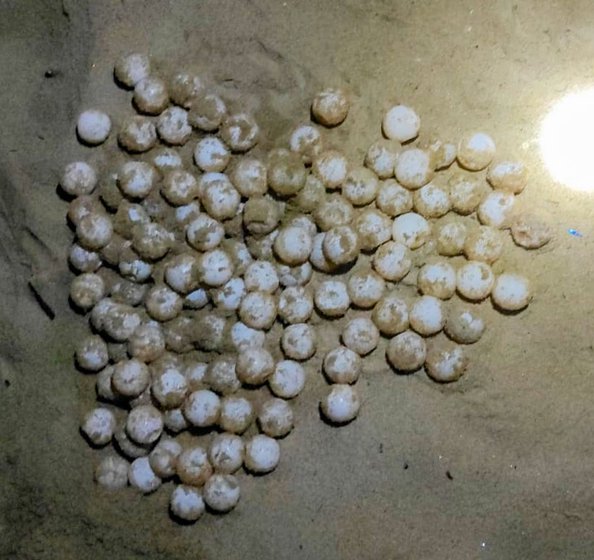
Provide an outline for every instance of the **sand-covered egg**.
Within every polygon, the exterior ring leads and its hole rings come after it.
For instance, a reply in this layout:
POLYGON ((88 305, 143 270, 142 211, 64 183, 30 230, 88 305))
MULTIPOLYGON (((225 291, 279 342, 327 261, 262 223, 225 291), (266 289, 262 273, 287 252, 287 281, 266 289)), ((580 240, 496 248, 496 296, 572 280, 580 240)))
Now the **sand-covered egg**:
POLYGON ((258 159, 249 157, 244 157, 235 163, 230 172, 229 176, 233 184, 240 194, 245 197, 260 196, 264 195, 267 191, 267 169, 264 163, 258 159))
POLYGON ((417 283, 419 290, 422 294, 436 297, 443 300, 451 298, 454 294, 456 289, 456 272, 452 265, 444 261, 437 262, 426 264, 420 268, 417 278, 417 283))
POLYGON ((462 376, 466 369, 468 364, 468 360, 462 347, 450 344, 445 346, 439 345, 432 346, 428 351, 425 365, 425 369, 428 375, 437 382, 452 382, 457 380, 462 376))
POLYGON ((372 307, 377 303, 385 292, 386 286, 384 279, 379 274, 372 270, 368 269, 362 269, 352 273, 347 282, 347 290, 353 305, 365 309, 372 307))
POLYGON ((374 269, 384 280, 396 282, 402 279, 410 271, 412 264, 409 248, 401 242, 389 241, 379 247, 372 257, 372 264, 374 269))
POLYGON ((318 93, 313 99, 311 107, 311 111, 314 118, 317 122, 325 126, 330 127, 336 126, 340 124, 346 119, 349 109, 349 101, 346 94, 343 90, 336 88, 327 88, 318 93))
POLYGON ((359 412, 361 404, 360 398, 356 387, 346 384, 333 384, 328 393, 321 401, 321 410, 326 419, 333 423, 340 424, 345 424, 355 419, 359 412))
POLYGON ((511 232, 514 243, 526 249, 537 249, 545 245, 551 240, 553 235, 552 228, 536 215, 528 213, 519 213, 512 218, 511 225, 511 232))
POLYGON ((378 210, 374 208, 366 208, 357 215, 354 226, 354 229, 357 234, 361 249, 365 251, 371 251, 387 241, 391 238, 392 223, 389 217, 378 210))
POLYGON ((461 166, 472 171, 478 171, 488 166, 494 158, 496 151, 495 143, 489 135, 483 132, 473 132, 464 135, 461 139, 458 145, 457 159, 461 166))
POLYGON ((235 434, 229 433, 222 433, 216 435, 209 445, 208 452, 209 460, 215 471, 226 474, 232 474, 238 470, 243 463, 245 450, 245 445, 241 437, 235 434))
POLYGON ((256 145, 259 139, 260 133, 260 127, 252 115, 245 112, 240 112, 224 117, 220 129, 220 135, 222 139, 232 152, 246 152, 256 145))
POLYGON ((436 297, 428 295, 424 295, 413 303, 409 312, 409 319, 410 327, 419 334, 423 336, 430 336, 442 330, 445 323, 445 315, 442 302, 436 297))
POLYGON ((476 312, 473 308, 460 306, 456 306, 448 311, 444 328, 446 335, 455 342, 462 344, 472 344, 478 341, 484 333, 485 328, 485 324, 483 320, 476 312))
POLYGON ((350 306, 350 298, 345 283, 339 280, 325 280, 319 284, 314 293, 314 300, 316 308, 324 315, 330 317, 338 317, 344 315, 350 306))
POLYGON ((380 185, 376 199, 376 204, 379 210, 390 217, 394 217, 411 211, 413 207, 413 196, 411 191, 401 186, 394 179, 389 179, 380 183, 380 185))
POLYGON ((118 142, 122 148, 132 153, 139 153, 148 151, 157 143, 157 134, 155 125, 149 118, 142 116, 136 115, 127 118, 122 125, 118 134, 118 142))
POLYGON ((134 87, 134 95, 133 100, 138 110, 142 113, 152 115, 159 115, 169 105, 169 96, 167 91, 167 87, 164 81, 157 77, 149 76, 136 83, 134 87))
POLYGON ((323 239, 322 248, 325 256, 332 264, 337 266, 346 264, 356 259, 359 253, 360 246, 359 242, 359 238, 356 231, 352 228, 348 226, 338 226, 327 231, 323 239))
POLYGON ((464 253, 469 260, 480 261, 491 264, 500 258, 503 252, 504 244, 503 238, 499 230, 489 226, 477 226, 467 236, 464 243, 464 253))
POLYGON ((306 164, 311 164, 312 160, 321 152, 323 144, 321 132, 315 125, 309 124, 300 124, 291 133, 289 139, 289 146, 292 151, 299 154, 306 164))
POLYGON ((405 372, 412 372, 421 368, 425 362, 427 354, 427 349, 425 341, 420 335, 407 329, 390 340, 386 351, 386 355, 389 362, 395 370, 405 372))
POLYGON ((487 179, 494 189, 509 192, 513 194, 520 194, 524 189, 528 180, 528 172, 525 165, 517 161, 501 160, 492 163, 489 167, 487 173, 487 179))
POLYGON ((309 359, 316 352, 316 339, 313 327, 305 323, 298 323, 287 326, 284 330, 281 339, 281 347, 286 357, 289 359, 301 361, 309 359))
POLYGON ((170 511, 175 517, 186 522, 193 522, 199 519, 203 514, 205 510, 205 505, 200 490, 193 486, 181 484, 175 487, 170 497, 170 511))
POLYGON ((222 141, 217 136, 206 136, 199 140, 194 149, 194 160, 197 166, 204 172, 222 172, 227 166, 230 160, 230 152, 222 141))
POLYGON ((258 417, 258 425, 263 433, 271 437, 278 438, 283 437, 289 433, 293 428, 294 422, 294 417, 292 409, 290 405, 287 401, 280 398, 270 398, 261 405, 258 417))
POLYGON ((359 353, 345 346, 340 346, 329 351, 325 356, 323 362, 323 370, 327 378, 331 383, 344 384, 351 384, 357 382, 362 370, 362 360, 359 353))
POLYGON ((77 161, 68 164, 65 168, 60 183, 60 185, 63 191, 72 196, 79 196, 91 194, 94 190, 98 182, 97 174, 94 168, 86 162, 81 161, 77 161))
POLYGON ((288 399, 294 398, 301 393, 305 385, 306 379, 306 373, 304 367, 299 363, 293 360, 282 360, 276 363, 274 372, 268 379, 268 384, 272 393, 276 396, 281 398, 288 399))
POLYGON ((258 434, 247 441, 245 452, 245 465, 248 470, 255 473, 262 474, 269 473, 277 467, 280 460, 280 444, 273 438, 264 434, 258 434))
POLYGON ((395 175, 397 182, 409 189, 414 190, 419 188, 430 182, 433 178, 434 174, 434 169, 431 155, 428 151, 417 148, 407 148, 400 153, 395 166, 395 175))
POLYGON ((429 238, 431 234, 431 224, 422 216, 414 212, 410 212, 396 217, 392 227, 392 237, 394 241, 402 244, 411 249, 415 249, 421 247, 429 238))
POLYGON ((364 162, 366 166, 372 171, 381 179, 386 179, 394 176, 394 170, 400 149, 400 145, 397 141, 386 139, 380 139, 372 144, 367 151, 364 162))
POLYGON ((228 396, 221 399, 221 404, 219 420, 219 427, 227 432, 237 434, 241 434, 246 431, 253 421, 255 416, 254 408, 250 401, 244 397, 228 396))
POLYGON ((394 292, 388 292, 378 301, 373 310, 371 318, 382 334, 389 336, 393 336, 406 330, 409 326, 409 312, 407 303, 401 296, 394 292))
POLYGON ((336 189, 342 186, 347 177, 349 169, 349 164, 347 158, 340 152, 336 150, 326 150, 313 159, 313 165, 312 169, 316 176, 320 178, 324 186, 328 189, 336 189))
POLYGON ((529 281, 522 275, 511 273, 504 273, 497 277, 491 294, 494 304, 500 309, 506 311, 517 311, 526 307, 531 299, 532 295, 529 281))
POLYGON ((437 225, 435 236, 437 252, 441 255, 446 256, 456 256, 463 252, 468 232, 465 224, 458 221, 452 221, 437 225))
POLYGON ((379 187, 379 181, 374 172, 367 168, 358 166, 350 169, 342 186, 342 195, 354 206, 363 206, 371 203, 376 197, 379 187))
POLYGON ((223 99, 217 94, 210 92, 193 100, 188 115, 188 120, 191 126, 206 132, 211 132, 218 129, 227 113, 227 107, 223 99))
POLYGON ((192 133, 192 128, 188 121, 188 112, 180 107, 173 106, 164 110, 158 117, 156 126, 158 134, 162 141, 167 144, 175 146, 185 144, 189 139, 192 133))
POLYGON ((373 351, 378 345, 380 337, 380 332, 378 328, 370 318, 366 317, 356 317, 348 322, 343 329, 341 337, 342 343, 349 349, 354 351, 362 356, 366 355, 373 351))
POLYGON ((312 250, 313 244, 313 240, 308 231, 303 228, 295 226, 290 226, 280 230, 274 242, 274 249, 276 254, 283 262, 293 266, 301 264, 307 261, 312 250))
POLYGON ((478 208, 477 212, 479 220, 482 224, 498 228, 504 228, 509 227, 515 203, 515 198, 513 194, 501 191, 495 191, 490 193, 483 199, 478 208))
POLYGON ((283 321, 290 324, 303 323, 309 319, 313 311, 314 306, 313 297, 310 290, 300 286, 291 286, 284 289, 279 296, 278 307, 278 315, 283 321))
POLYGON ((140 81, 150 75, 151 69, 150 59, 146 54, 140 53, 133 53, 124 55, 117 59, 114 68, 114 74, 118 82, 127 87, 132 88, 140 81))
POLYGON ((465 298, 471 301, 479 301, 486 298, 490 294, 494 284, 495 279, 492 271, 489 265, 483 262, 477 261, 471 261, 461 266, 457 271, 457 291, 465 298))
POLYGON ((413 200, 415 212, 427 218, 438 218, 448 213, 450 209, 451 205, 447 188, 439 184, 435 180, 413 192, 413 200))

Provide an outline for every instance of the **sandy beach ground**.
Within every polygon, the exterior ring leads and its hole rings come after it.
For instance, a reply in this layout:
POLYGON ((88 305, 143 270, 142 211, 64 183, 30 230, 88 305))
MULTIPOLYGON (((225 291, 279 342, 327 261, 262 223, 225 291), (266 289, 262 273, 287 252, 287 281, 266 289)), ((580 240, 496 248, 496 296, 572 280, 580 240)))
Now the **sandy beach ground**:
MULTIPOLYGON (((24 560, 145 559, 402 559, 576 559, 594 556, 594 332, 592 194, 573 192, 556 184, 543 166, 538 150, 538 126, 551 105, 569 91, 594 84, 593 10, 591 1, 494 0, 490 1, 286 0, 102 1, 4 0, 0 10, 0 557, 24 560), (487 330, 480 343, 469 349, 471 365, 462 380, 447 387, 432 383, 423 372, 399 377, 387 367, 381 349, 365 360, 360 418, 339 430, 321 422, 316 407, 324 385, 317 372, 321 354, 311 362, 311 383, 295 405, 296 429, 283 443, 280 468, 266 478, 241 475, 242 497, 239 507, 227 516, 206 516, 193 526, 179 526, 166 515, 170 485, 145 498, 130 489, 112 495, 93 484, 92 472, 99 455, 88 447, 78 432, 80 418, 94 401, 93 379, 75 371, 71 355, 86 321, 71 311, 66 298, 71 277, 65 258, 72 234, 65 221, 66 204, 55 192, 64 164, 83 157, 108 168, 113 151, 98 152, 80 145, 73 134, 76 115, 86 107, 102 107, 118 122, 129 110, 130 94, 114 85, 112 73, 114 58, 127 51, 149 51, 161 68, 185 68, 205 72, 256 113, 267 135, 264 146, 282 146, 291 127, 309 118, 309 101, 320 88, 334 84, 349 91, 353 107, 344 125, 328 133, 330 141, 358 161, 379 134, 382 112, 397 100, 412 105, 421 116, 423 133, 456 140, 467 130, 484 130, 493 135, 501 155, 521 159, 529 166, 532 179, 517 204, 544 212, 556 236, 549 246, 529 254, 510 243, 498 269, 516 269, 531 278, 536 296, 526 312, 508 317, 483 304, 487 330), (583 238, 567 234, 569 227, 582 232, 583 238)), ((337 341, 339 322, 323 332, 322 347, 337 341)))

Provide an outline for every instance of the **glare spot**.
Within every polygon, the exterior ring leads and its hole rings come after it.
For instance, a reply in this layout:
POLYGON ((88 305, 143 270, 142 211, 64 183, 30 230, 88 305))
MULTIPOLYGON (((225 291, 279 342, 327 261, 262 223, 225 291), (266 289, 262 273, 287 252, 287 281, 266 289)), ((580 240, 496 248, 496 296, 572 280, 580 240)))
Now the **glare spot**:
POLYGON ((552 176, 556 181, 576 190, 594 190, 594 88, 567 95, 555 104, 543 120, 540 135, 540 148, 545 165, 552 176))

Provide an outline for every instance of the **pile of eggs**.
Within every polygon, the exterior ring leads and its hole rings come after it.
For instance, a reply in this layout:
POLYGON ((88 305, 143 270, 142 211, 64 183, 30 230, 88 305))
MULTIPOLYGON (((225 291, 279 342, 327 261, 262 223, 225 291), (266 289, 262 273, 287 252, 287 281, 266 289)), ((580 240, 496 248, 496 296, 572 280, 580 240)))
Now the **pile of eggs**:
POLYGON ((364 360, 385 338, 387 362, 399 373, 422 369, 437 382, 456 381, 468 366, 464 346, 478 341, 486 328, 476 304, 490 297, 497 308, 508 313, 524 309, 532 298, 528 279, 514 271, 495 275, 491 267, 503 252, 508 229, 515 244, 533 250, 550 239, 550 229, 535 218, 514 212, 515 197, 526 187, 527 171, 520 162, 495 160, 495 143, 482 131, 464 136, 457 145, 437 140, 418 142, 420 119, 412 108, 400 104, 387 111, 382 122, 383 137, 369 147, 363 164, 352 164, 341 151, 326 144, 326 129, 340 125, 349 113, 349 99, 340 89, 327 89, 316 96, 310 109, 315 123, 300 124, 291 132, 288 145, 256 158, 253 154, 263 132, 251 113, 236 109, 200 76, 180 71, 166 81, 156 75, 147 56, 133 53, 116 62, 114 74, 119 85, 132 90, 137 113, 120 122, 114 134, 110 117, 100 110, 86 110, 78 117, 77 134, 82 143, 95 147, 117 136, 119 166, 106 172, 80 160, 66 166, 61 182, 62 192, 70 201, 67 217, 76 235, 68 257, 76 274, 69 291, 73 307, 88 315, 92 333, 77 343, 76 362, 82 371, 95 374, 99 406, 86 414, 80 429, 93 447, 107 448, 95 470, 97 484, 113 490, 130 485, 148 495, 170 479, 176 482, 169 501, 172 514, 182 521, 196 521, 205 511, 228 512, 240 501, 239 469, 258 474, 273 472, 280 460, 280 440, 293 431, 294 417, 291 402, 302 392, 308 375, 307 363, 317 352, 316 324, 344 317, 340 343, 323 356, 321 372, 330 386, 319 404, 323 416, 336 427, 357 417, 361 404, 357 386, 364 360), (443 331, 449 342, 437 342, 434 336, 443 331))

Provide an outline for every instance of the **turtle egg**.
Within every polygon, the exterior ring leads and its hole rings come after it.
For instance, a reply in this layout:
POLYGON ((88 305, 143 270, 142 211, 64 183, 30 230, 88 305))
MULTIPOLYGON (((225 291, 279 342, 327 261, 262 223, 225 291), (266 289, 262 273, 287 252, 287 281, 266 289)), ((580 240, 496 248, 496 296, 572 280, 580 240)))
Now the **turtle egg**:
POLYGON ((84 273, 73 279, 70 290, 70 298, 73 304, 80 309, 84 310, 88 310, 95 306, 105 296, 106 290, 105 282, 100 275, 93 273, 84 273))
POLYGON ((213 470, 208 458, 207 453, 201 446, 196 446, 185 449, 178 457, 176 471, 177 475, 182 483, 192 486, 201 487, 211 477, 213 470))
POLYGON ((342 188, 342 192, 344 197, 355 206, 362 206, 372 203, 376 196, 379 188, 379 182, 377 177, 373 171, 364 167, 355 167, 348 172, 342 188))
POLYGON ((319 129, 313 125, 309 124, 303 124, 296 127, 290 134, 289 143, 290 150, 299 154, 302 158, 305 164, 310 164, 315 157, 319 154, 322 148, 322 137, 319 129))
POLYGON ((205 510, 205 505, 200 490, 192 486, 182 484, 175 487, 171 495, 169 506, 172 514, 177 518, 187 522, 193 522, 200 518, 205 510))
POLYGON ((325 187, 320 178, 312 174, 308 175, 304 186, 297 194, 292 201, 298 209, 304 212, 311 212, 315 210, 325 197, 326 193, 325 187))
POLYGON ((128 353, 132 358, 136 358, 145 363, 149 363, 160 357, 165 352, 165 339, 160 324, 154 321, 150 321, 139 326, 134 332, 128 341, 128 353))
POLYGON ((326 256, 323 250, 323 244, 326 233, 319 233, 313 238, 312 251, 309 258, 312 265, 318 270, 328 273, 333 271, 336 267, 326 256))
POLYGON ((268 166, 268 185, 277 195, 285 197, 297 194, 304 186, 307 174, 305 167, 300 157, 296 154, 289 152, 286 156, 274 158, 268 166))
POLYGON ((483 169, 489 165, 495 156, 496 148, 494 141, 490 136, 482 132, 475 132, 464 135, 458 144, 457 159, 461 166, 472 171, 477 171, 483 169))
POLYGON ((443 300, 451 298, 454 294, 456 289, 456 274, 454 269, 448 262, 439 262, 425 265, 418 272, 417 283, 419 290, 422 294, 436 297, 443 300))
POLYGON ((223 285, 230 280, 233 274, 233 265, 229 256, 225 251, 219 249, 215 249, 202 254, 199 258, 197 266, 199 278, 204 285, 211 287, 218 287, 223 285))
POLYGON ((286 287, 281 293, 279 297, 278 308, 278 314, 283 321, 290 324, 303 323, 309 319, 313 311, 313 298, 310 292, 301 286, 286 287))
POLYGON ((257 235, 265 235, 272 232, 277 227, 280 217, 279 207, 277 203, 269 197, 258 197, 251 198, 244 204, 243 211, 243 223, 245 228, 249 233, 257 235))
POLYGON ((148 445, 153 443, 160 437, 164 427, 162 415, 158 409, 151 405, 141 405, 132 409, 128 415, 126 423, 126 431, 128 436, 135 442, 141 445, 148 445))
POLYGON ((216 473, 231 474, 237 471, 243 464, 245 450, 245 446, 241 437, 235 434, 229 433, 223 433, 215 436, 211 442, 208 449, 208 458, 216 473))
POLYGON ((515 202, 515 198, 513 194, 501 191, 496 191, 488 194, 479 205, 477 213, 479 219, 482 224, 498 228, 504 228, 509 227, 513 209, 515 202))
POLYGON ((231 341, 236 350, 240 351, 245 347, 253 346, 262 347, 265 342, 265 333, 259 330, 253 329, 241 322, 235 322, 231 328, 230 333, 231 341))
POLYGON ((476 210, 484 195, 485 189, 477 177, 472 176, 468 174, 458 173, 454 173, 448 181, 449 192, 452 209, 459 214, 463 215, 467 215, 476 210))
POLYGON ((341 89, 333 88, 327 88, 316 95, 312 102, 311 111, 314 119, 319 123, 325 126, 330 127, 336 126, 340 124, 346 119, 349 109, 349 102, 345 93, 341 89))
POLYGON ((419 188, 430 182, 434 175, 434 171, 431 154, 428 151, 417 148, 409 148, 400 153, 395 166, 395 176, 398 182, 405 187, 414 190, 419 188))
POLYGON ((145 307, 150 317, 158 321, 168 321, 178 316, 183 307, 183 300, 178 294, 167 286, 163 284, 153 286, 148 292, 145 299, 145 307))
POLYGON ((175 206, 187 205, 198 195, 198 183, 195 177, 190 173, 182 169, 173 169, 165 173, 161 188, 161 193, 166 200, 171 204, 175 206))
POLYGON ((78 366, 84 370, 91 372, 97 372, 105 367, 109 360, 108 349, 106 344, 100 336, 96 335, 91 335, 86 337, 77 345, 75 355, 78 366))
POLYGON ((168 409, 177 408, 181 406, 185 398, 188 391, 188 383, 187 379, 181 372, 174 368, 170 368, 154 379, 151 388, 152 394, 155 399, 163 409, 168 409))
POLYGON ((269 329, 275 321, 277 314, 277 304, 274 296, 266 292, 254 291, 246 294, 241 303, 239 310, 239 317, 248 327, 265 330, 269 329))
POLYGON ((344 346, 340 346, 328 352, 324 358, 323 365, 323 369, 326 376, 331 383, 346 384, 351 384, 357 381, 362 371, 362 360, 359 354, 351 349, 344 346))
POLYGON ((276 440, 264 434, 258 434, 250 439, 246 444, 245 455, 245 466, 249 471, 260 474, 268 473, 276 468, 280 460, 280 446, 276 440))
POLYGON ((306 378, 306 374, 302 365, 295 361, 291 360, 282 360, 276 363, 274 372, 268 379, 268 384, 272 393, 276 396, 281 398, 288 399, 294 398, 301 393, 305 385, 306 378))
POLYGON ((412 263, 410 256, 410 252, 404 244, 392 241, 388 241, 379 247, 373 257, 372 263, 375 270, 383 279, 390 281, 397 281, 403 278, 410 270, 412 263))
POLYGON ((225 234, 224 227, 218 221, 203 212, 197 216, 186 228, 186 236, 189 244, 199 251, 207 251, 212 250, 219 246, 223 239, 225 234))
POLYGON ((284 400, 279 398, 271 398, 263 403, 258 414, 258 423, 261 430, 266 435, 276 438, 283 437, 291 431, 293 427, 293 412, 290 405, 284 400))
POLYGON ((125 397, 133 398, 139 396, 148 387, 150 380, 150 375, 148 367, 143 363, 136 359, 122 360, 115 365, 111 381, 113 387, 117 393, 125 397))
POLYGON ((275 292, 279 286, 279 279, 276 269, 272 263, 262 260, 257 260, 249 264, 245 271, 244 276, 245 286, 248 292, 259 291, 271 294, 275 292))
POLYGON ((183 108, 173 106, 166 109, 159 115, 156 126, 158 134, 162 141, 170 145, 182 145, 187 142, 191 135, 192 129, 188 122, 188 113, 183 108))
POLYGON ((141 199, 146 197, 151 192, 157 181, 157 173, 154 167, 147 163, 136 161, 128 161, 122 165, 118 172, 117 182, 120 189, 125 196, 134 199, 141 199))
POLYGON ((190 254, 179 254, 168 260, 164 267, 164 279, 168 286, 180 294, 187 294, 193 290, 196 286, 196 279, 197 269, 196 271, 197 258, 190 254))
POLYGON ((90 214, 101 212, 102 208, 101 204, 94 196, 88 195, 81 195, 71 201, 68 207, 67 216, 70 223, 76 227, 82 218, 90 214))
POLYGON ((108 490, 117 490, 125 488, 128 483, 128 474, 129 464, 125 459, 114 454, 111 454, 103 457, 95 469, 94 476, 95 481, 102 487, 108 490))
POLYGON ((68 257, 69 262, 78 272, 95 272, 101 265, 101 256, 96 252, 85 249, 75 242, 70 249, 68 257))
POLYGON ((500 309, 506 311, 518 311, 527 306, 531 299, 531 294, 529 282, 526 278, 517 274, 503 273, 496 280, 491 295, 494 304, 500 309))
POLYGON ((152 268, 151 264, 143 260, 128 246, 121 252, 118 267, 120 273, 123 277, 135 282, 143 282, 151 276, 152 268))
POLYGON ((301 227, 294 226, 290 226, 280 230, 278 235, 275 240, 274 245, 274 249, 276 254, 283 262, 293 266, 305 263, 308 259, 312 249, 313 243, 312 237, 307 230, 301 227))
POLYGON ((204 80, 200 76, 185 72, 181 72, 174 75, 170 83, 170 95, 172 102, 185 108, 193 106, 194 100, 201 97, 204 92, 205 86, 204 80))
POLYGON ((409 313, 409 319, 410 327, 419 334, 423 336, 429 336, 441 331, 445 323, 445 318, 441 301, 436 297, 425 295, 416 301, 411 307, 409 313))
POLYGON ((487 172, 487 179, 494 189, 509 192, 513 194, 520 194, 524 189, 528 179, 528 173, 524 164, 520 162, 510 161, 506 160, 492 163, 487 172))
POLYGON ((245 157, 238 161, 231 170, 230 174, 230 178, 234 186, 243 197, 261 196, 267 192, 267 170, 265 165, 258 159, 245 157))
POLYGON ((413 197, 411 192, 400 185, 394 179, 388 179, 380 184, 376 200, 376 204, 379 210, 390 217, 394 217, 411 211, 413 207, 413 197))
POLYGON ((337 226, 326 232, 323 240, 322 247, 325 257, 334 265, 342 265, 351 262, 357 258, 359 251, 359 241, 357 233, 350 226, 337 226))
POLYGON ((149 261, 155 261, 161 259, 170 249, 174 240, 173 234, 160 224, 152 222, 151 223, 139 224, 133 228, 133 248, 138 255, 143 259, 149 261))
POLYGON ((252 116, 246 113, 238 113, 224 118, 220 130, 220 136, 233 152, 245 152, 249 150, 258 142, 260 131, 258 124, 252 116))
POLYGON ((213 93, 209 93, 193 100, 188 116, 190 124, 194 127, 207 132, 211 132, 218 129, 227 112, 227 108, 225 103, 221 97, 213 93))
POLYGON ((139 457, 130 464, 128 477, 131 486, 135 488, 144 494, 148 494, 157 490, 161 484, 161 479, 155 474, 150 465, 148 457, 139 457))
POLYGON ((381 179, 393 178, 395 165, 400 151, 400 147, 399 143, 392 140, 381 139, 373 143, 369 148, 365 157, 365 165, 377 175, 381 179))
POLYGON ((483 334, 485 329, 484 321, 469 308, 457 306, 456 308, 452 309, 448 312, 444 329, 447 336, 455 342, 462 344, 471 344, 477 342, 483 334))
POLYGON ((220 399, 217 394, 209 390, 199 390, 193 392, 188 396, 183 405, 183 413, 186 419, 192 426, 201 427, 208 427, 216 424, 219 419, 221 406, 220 399))
POLYGON ((113 233, 113 226, 109 216, 100 212, 89 213, 80 220, 76 228, 76 234, 80 245, 89 250, 97 250, 102 248, 108 244, 112 237, 113 233))
POLYGON ((404 105, 397 105, 390 108, 383 117, 382 126, 383 133, 387 138, 401 142, 405 142, 415 138, 418 134, 420 126, 420 119, 416 112, 411 108, 404 105))
POLYGON ((368 269, 354 272, 350 277, 347 283, 347 290, 350 298, 353 305, 365 309, 373 307, 380 299, 384 293, 385 289, 385 281, 380 275, 373 271, 368 269))
POLYGON ((240 397, 224 397, 221 401, 221 407, 219 421, 219 425, 222 430, 236 434, 241 434, 246 431, 253 421, 254 417, 254 412, 252 404, 246 398, 240 397))
POLYGON ((204 486, 203 493, 203 498, 208 507, 217 512, 222 513, 228 512, 236 506, 240 498, 240 487, 236 477, 228 474, 213 474, 207 481, 204 486))
POLYGON ((94 109, 83 111, 79 116, 77 122, 77 132, 80 139, 87 144, 96 145, 103 143, 107 138, 111 130, 111 120, 107 114, 101 111, 94 109))
POLYGON ((183 164, 181 157, 175 149, 167 147, 162 147, 151 153, 151 160, 153 165, 162 173, 175 169, 181 168, 183 164))
POLYGON ((78 196, 91 194, 97 185, 97 175, 94 169, 87 162, 78 161, 70 163, 65 167, 60 183, 62 190, 72 196, 78 196))
POLYGON ((319 177, 323 184, 328 189, 337 189, 344 183, 347 177, 349 168, 348 160, 341 152, 334 150, 327 150, 316 157, 313 161, 313 165, 312 169, 316 176, 319 177))
POLYGON ((139 111, 146 114, 157 115, 161 113, 169 104, 169 97, 165 83, 159 78, 149 76, 136 83, 134 90, 133 101, 139 111))
POLYGON ((237 311, 246 292, 243 279, 236 277, 231 279, 218 289, 212 291, 211 296, 213 302, 217 308, 226 311, 237 311))
POLYGON ((450 345, 443 347, 441 345, 429 348, 425 364, 425 369, 428 375, 434 380, 440 382, 452 382, 458 380, 462 375, 466 369, 468 364, 468 359, 465 355, 464 350, 461 346, 454 346, 450 345))
POLYGON ((463 251, 467 235, 467 228, 463 223, 457 222, 451 222, 439 225, 436 234, 437 251, 440 255, 447 256, 455 256, 461 254, 463 251))
POLYGON ((380 336, 380 332, 372 320, 366 317, 359 317, 349 321, 344 328, 341 336, 343 344, 349 349, 354 351, 362 356, 368 354, 376 348, 379 342, 380 336))
POLYGON ((236 274, 243 275, 248 266, 253 260, 253 259, 246 244, 241 241, 234 239, 225 239, 223 242, 223 246, 231 258, 233 262, 236 274))
POLYGON ((405 301, 394 293, 388 293, 381 298, 373 309, 372 316, 372 320, 382 334, 392 336, 401 332, 407 329, 409 325, 409 312, 405 301))
POLYGON ((135 86, 141 80, 149 76, 150 72, 150 61, 147 55, 140 53, 132 53, 121 57, 116 62, 114 68, 114 74, 119 83, 131 88, 135 86))
POLYGON ((456 160, 457 148, 455 144, 447 142, 444 142, 438 139, 434 139, 427 142, 427 147, 432 154, 434 159, 435 169, 439 170, 447 168, 456 160))
POLYGON ((357 233, 362 250, 371 251, 387 241, 391 238, 391 233, 392 223, 388 216, 373 208, 369 208, 362 211, 357 217, 355 223, 354 228, 357 233))
POLYGON ((186 295, 183 302, 184 307, 191 309, 203 309, 209 302, 209 297, 207 291, 203 288, 199 288, 192 291, 186 295))
POLYGON ((116 421, 112 412, 105 408, 99 407, 90 411, 84 418, 80 429, 92 444, 98 446, 103 446, 110 442, 114 434, 116 426, 116 421))
POLYGON ((237 375, 241 382, 250 385, 262 385, 274 371, 275 367, 275 361, 271 354, 263 348, 255 347, 244 348, 237 357, 236 370, 237 375))
POLYGON ((226 175, 219 173, 206 173, 201 179, 199 188, 203 189, 202 192, 201 202, 208 213, 212 217, 220 221, 232 218, 237 214, 241 200, 240 194, 233 186, 226 175))
POLYGON ((167 429, 173 433, 176 434, 188 428, 189 425, 183 414, 181 408, 165 410, 163 414, 164 418, 164 424, 167 429))
POLYGON ((133 153, 139 153, 148 151, 157 143, 157 135, 155 125, 147 117, 134 115, 126 119, 122 125, 118 134, 118 141, 121 147, 126 150, 133 153))
POLYGON ((144 208, 138 204, 129 202, 127 200, 123 200, 119 205, 113 221, 113 226, 115 233, 127 239, 131 239, 134 226, 136 225, 150 222, 150 218, 144 208))
POLYGON ((490 264, 496 261, 501 255, 503 251, 503 238, 498 230, 489 226, 479 226, 469 233, 465 241, 464 246, 464 253, 469 260, 480 261, 490 264))
MULTIPOLYGON (((281 286, 290 287, 303 286, 309 283, 313 274, 313 268, 309 261, 297 266, 290 266, 283 264, 278 264, 277 269, 281 286)), ((312 240, 312 250, 313 248, 313 238, 312 240)))
POLYGON ((475 261, 470 261, 458 269, 457 274, 457 291, 465 298, 471 301, 479 301, 485 298, 490 294, 494 284, 494 275, 489 265, 483 262, 475 261))
POLYGON ((426 360, 427 350, 425 340, 418 334, 412 331, 408 330, 399 334, 390 340, 386 351, 386 355, 389 362, 395 370, 405 372, 412 372, 421 368, 426 360))
POLYGON ((339 317, 344 315, 350 306, 350 300, 346 286, 342 281, 336 280, 327 280, 320 283, 316 289, 314 295, 314 301, 317 308, 322 314, 328 317, 339 317))
POLYGON ((344 225, 348 226, 353 222, 354 216, 354 208, 345 198, 338 194, 328 196, 318 207, 313 215, 315 221, 320 230, 327 231, 331 228, 344 225))
POLYGON ((326 419, 333 423, 340 424, 345 424, 353 420, 358 414, 360 407, 360 399, 356 388, 346 384, 334 384, 328 393, 321 402, 321 410, 326 419))
POLYGON ((197 166, 204 172, 222 172, 227 166, 230 160, 230 152, 221 140, 215 136, 206 136, 197 142, 194 152, 194 160, 197 166))
POLYGON ((314 329, 310 326, 304 323, 296 323, 288 326, 284 329, 281 340, 281 347, 284 353, 287 358, 300 361, 309 359, 316 352, 316 342, 314 329))
POLYGON ((395 241, 403 244, 410 249, 415 249, 421 247, 429 238, 431 234, 431 224, 422 216, 414 212, 410 212, 399 216, 394 220, 392 228, 392 236, 395 241))
POLYGON ((450 201, 448 192, 445 188, 433 182, 431 182, 414 192, 413 198, 414 208, 416 212, 427 218, 437 218, 446 214, 450 209, 450 201))
POLYGON ((548 243, 552 237, 552 232, 551 228, 537 217, 530 214, 519 214, 514 217, 511 224, 511 232, 514 243, 526 249, 536 249, 541 247, 548 243))
POLYGON ((241 387, 241 383, 238 378, 236 372, 236 359, 231 356, 222 355, 217 357, 211 361, 207 368, 205 380, 208 385, 212 390, 221 395, 227 395, 237 392, 241 387))

